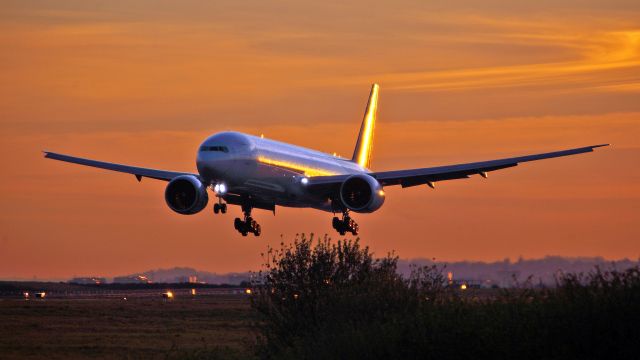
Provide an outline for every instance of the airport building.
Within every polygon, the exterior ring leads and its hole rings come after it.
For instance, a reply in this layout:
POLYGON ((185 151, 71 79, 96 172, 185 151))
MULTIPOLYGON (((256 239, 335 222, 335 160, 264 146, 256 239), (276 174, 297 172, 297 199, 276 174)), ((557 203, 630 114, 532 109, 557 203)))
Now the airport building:
POLYGON ((102 277, 76 277, 68 281, 68 283, 72 284, 89 285, 93 284, 97 285, 106 283, 106 279, 102 277))
POLYGON ((191 275, 187 276, 179 276, 176 278, 176 282, 179 283, 188 283, 193 284, 198 283, 198 279, 196 275, 191 275))
POLYGON ((147 276, 143 274, 126 276, 115 277, 113 280, 114 283, 125 284, 147 284, 151 283, 147 276))

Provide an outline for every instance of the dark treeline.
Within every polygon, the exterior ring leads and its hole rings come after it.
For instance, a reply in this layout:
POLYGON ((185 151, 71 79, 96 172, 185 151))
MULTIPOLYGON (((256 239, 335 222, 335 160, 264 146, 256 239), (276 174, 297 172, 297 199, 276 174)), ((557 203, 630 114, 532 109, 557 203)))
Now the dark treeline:
POLYGON ((624 359, 637 357, 637 345, 640 338, 640 270, 638 266, 623 270, 593 268, 589 273, 563 273, 556 278, 556 286, 540 288, 526 282, 512 289, 462 289, 449 286, 441 268, 436 265, 413 267, 407 277, 398 273, 398 257, 390 255, 377 259, 356 240, 333 243, 326 239, 314 241, 303 236, 290 245, 283 245, 266 253, 264 268, 255 278, 251 305, 258 315, 256 322, 259 339, 256 351, 260 358, 305 359, 468 359, 475 358, 562 359, 624 359))

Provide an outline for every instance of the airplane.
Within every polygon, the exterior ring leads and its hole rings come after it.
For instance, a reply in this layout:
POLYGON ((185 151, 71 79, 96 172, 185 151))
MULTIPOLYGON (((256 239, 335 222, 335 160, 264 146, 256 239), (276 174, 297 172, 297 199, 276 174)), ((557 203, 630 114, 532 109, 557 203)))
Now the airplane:
POLYGON ((135 175, 139 183, 144 177, 168 182, 165 192, 165 199, 169 208, 178 214, 189 215, 198 213, 207 207, 210 188, 218 201, 212 206, 214 214, 227 213, 227 204, 240 206, 244 215, 243 219, 235 218, 234 227, 243 237, 250 233, 260 237, 262 227, 251 217, 252 209, 263 209, 275 212, 276 206, 318 209, 335 214, 332 221, 333 228, 341 235, 348 233, 358 235, 359 227, 349 213, 371 213, 379 209, 385 201, 384 187, 399 185, 403 188, 422 185, 435 188, 435 183, 447 180, 468 178, 473 175, 479 175, 486 179, 488 172, 514 167, 520 163, 591 152, 596 148, 609 145, 603 144, 545 153, 478 162, 433 167, 387 171, 370 171, 375 126, 377 117, 379 85, 373 83, 353 154, 350 159, 264 138, 233 131, 217 133, 205 139, 198 148, 196 162, 198 173, 179 172, 139 167, 93 160, 44 151, 45 158, 135 175), (341 218, 335 216, 341 212, 341 218))

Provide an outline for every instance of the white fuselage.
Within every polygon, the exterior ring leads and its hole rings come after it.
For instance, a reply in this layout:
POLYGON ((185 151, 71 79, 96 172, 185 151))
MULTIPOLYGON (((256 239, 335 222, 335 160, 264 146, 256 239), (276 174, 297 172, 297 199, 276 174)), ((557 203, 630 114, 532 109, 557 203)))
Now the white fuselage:
POLYGON ((206 185, 224 183, 229 194, 258 196, 263 200, 268 201, 280 206, 309 207, 331 211, 331 205, 328 199, 317 198, 305 191, 305 179, 317 176, 325 176, 369 173, 368 170, 351 161, 336 156, 289 144, 236 132, 222 132, 209 137, 199 146, 196 163, 201 178, 206 185))

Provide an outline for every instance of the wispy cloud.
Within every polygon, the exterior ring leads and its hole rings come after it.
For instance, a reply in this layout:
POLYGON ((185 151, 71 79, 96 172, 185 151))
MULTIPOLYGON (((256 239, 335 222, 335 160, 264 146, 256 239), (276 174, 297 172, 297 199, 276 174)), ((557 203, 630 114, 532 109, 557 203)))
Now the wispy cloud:
POLYGON ((640 83, 640 29, 586 33, 571 33, 570 29, 565 29, 565 33, 521 33, 511 28, 511 32, 498 34, 494 33, 479 35, 463 40, 473 44, 497 43, 515 46, 523 45, 552 48, 562 48, 569 51, 570 60, 505 65, 406 72, 395 72, 372 75, 367 78, 375 78, 386 85, 387 89, 407 91, 456 91, 489 88, 545 87, 551 90, 570 88, 580 90, 635 91, 640 83))

